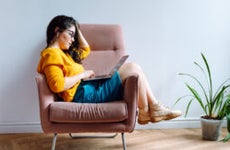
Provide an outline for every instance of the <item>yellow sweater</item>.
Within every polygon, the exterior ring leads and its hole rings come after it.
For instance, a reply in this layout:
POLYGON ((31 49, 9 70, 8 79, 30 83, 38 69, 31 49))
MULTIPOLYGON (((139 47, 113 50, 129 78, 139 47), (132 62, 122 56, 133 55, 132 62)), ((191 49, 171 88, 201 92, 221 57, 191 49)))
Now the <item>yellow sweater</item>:
MULTIPOLYGON (((84 71, 84 69, 82 65, 75 62, 71 57, 71 56, 63 52, 61 49, 57 48, 46 48, 48 49, 44 49, 41 53, 41 57, 37 68, 37 72, 40 73, 44 74, 46 76, 47 82, 50 88, 54 93, 58 93, 59 96, 63 98, 63 100, 68 102, 72 101, 75 94, 77 88, 80 83, 80 82, 76 83, 73 87, 69 89, 64 91, 64 84, 65 80, 64 78, 78 74, 84 71)), ((81 57, 82 59, 88 56, 90 49, 89 47, 86 47, 82 49, 81 57)))

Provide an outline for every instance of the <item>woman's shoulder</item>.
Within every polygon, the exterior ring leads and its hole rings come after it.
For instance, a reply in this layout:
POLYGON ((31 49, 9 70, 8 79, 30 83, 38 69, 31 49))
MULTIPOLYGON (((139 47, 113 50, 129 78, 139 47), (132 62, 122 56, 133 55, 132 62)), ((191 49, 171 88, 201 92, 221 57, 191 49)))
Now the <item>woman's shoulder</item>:
POLYGON ((62 50, 58 48, 47 48, 43 50, 42 49, 41 56, 43 57, 47 56, 45 57, 51 57, 62 58, 63 56, 62 57, 63 53, 62 50))
POLYGON ((48 61, 49 63, 49 61, 54 62, 60 62, 58 63, 62 62, 63 58, 62 54, 63 56, 63 54, 62 50, 58 48, 47 48, 43 50, 42 49, 41 56, 43 59, 44 60, 48 61))
POLYGON ((43 72, 45 67, 47 66, 54 65, 62 65, 63 63, 63 62, 62 58, 57 49, 53 48, 47 48, 41 51, 41 56, 38 67, 37 71, 39 72, 43 72))
POLYGON ((41 53, 44 54, 50 53, 51 54, 59 54, 61 50, 62 49, 51 47, 47 47, 49 48, 45 48, 44 51, 43 49, 41 53))

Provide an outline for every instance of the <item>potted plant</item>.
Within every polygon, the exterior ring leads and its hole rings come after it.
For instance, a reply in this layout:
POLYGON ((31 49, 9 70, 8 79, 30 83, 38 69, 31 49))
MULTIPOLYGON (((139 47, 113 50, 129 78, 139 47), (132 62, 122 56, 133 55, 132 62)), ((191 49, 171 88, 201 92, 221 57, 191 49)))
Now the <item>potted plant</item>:
POLYGON ((210 69, 208 62, 203 54, 201 53, 202 58, 204 65, 203 67, 196 62, 193 63, 200 69, 200 70, 204 76, 204 77, 206 81, 205 82, 201 82, 200 78, 198 78, 190 74, 186 73, 179 73, 179 75, 186 76, 193 80, 197 87, 194 87, 187 83, 185 83, 186 86, 190 92, 190 93, 191 94, 180 97, 176 102, 177 103, 183 99, 189 100, 188 101, 186 109, 185 116, 186 117, 190 108, 191 104, 193 101, 198 102, 199 105, 203 111, 203 116, 201 116, 201 123, 202 133, 203 139, 208 140, 217 140, 219 136, 221 129, 222 120, 224 119, 229 112, 230 104, 230 95, 229 91, 230 85, 230 77, 221 84, 220 85, 214 93, 213 82, 213 81, 210 69), (213 124, 213 126, 209 126, 209 124, 213 124), (214 131, 214 133, 210 132, 214 131))

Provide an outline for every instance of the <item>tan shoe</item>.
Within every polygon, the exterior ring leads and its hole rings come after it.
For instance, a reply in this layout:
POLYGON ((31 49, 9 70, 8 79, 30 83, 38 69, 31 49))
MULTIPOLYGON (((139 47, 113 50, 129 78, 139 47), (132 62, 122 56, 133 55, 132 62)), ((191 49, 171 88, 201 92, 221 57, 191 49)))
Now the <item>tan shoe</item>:
POLYGON ((154 123, 164 120, 168 120, 178 117, 182 115, 182 112, 178 110, 171 110, 168 108, 162 105, 159 102, 155 105, 150 106, 150 112, 151 122, 154 123))
POLYGON ((148 107, 146 111, 146 109, 139 109, 138 114, 138 123, 142 125, 149 123, 151 121, 150 116, 149 110, 148 107))

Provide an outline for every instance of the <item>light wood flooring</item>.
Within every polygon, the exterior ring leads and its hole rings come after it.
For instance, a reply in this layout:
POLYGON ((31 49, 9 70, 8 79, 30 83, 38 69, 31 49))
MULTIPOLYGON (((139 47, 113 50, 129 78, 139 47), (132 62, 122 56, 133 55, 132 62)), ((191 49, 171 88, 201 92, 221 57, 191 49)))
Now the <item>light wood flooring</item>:
MULTIPOLYGON (((230 150, 230 142, 224 143, 217 141, 206 141, 202 140, 201 135, 201 129, 157 129, 155 130, 135 130, 134 132, 125 134, 126 140, 127 150, 230 150)), ((0 134, 0 150, 50 150, 51 148, 53 134, 33 133, 26 133, 24 134, 0 134)), ((104 139, 106 138, 94 139, 71 139, 68 134, 59 134, 57 139, 56 150, 122 150, 121 135, 119 134, 114 138, 104 139)), ((220 139, 224 137, 227 133, 227 128, 223 128, 220 139)))

